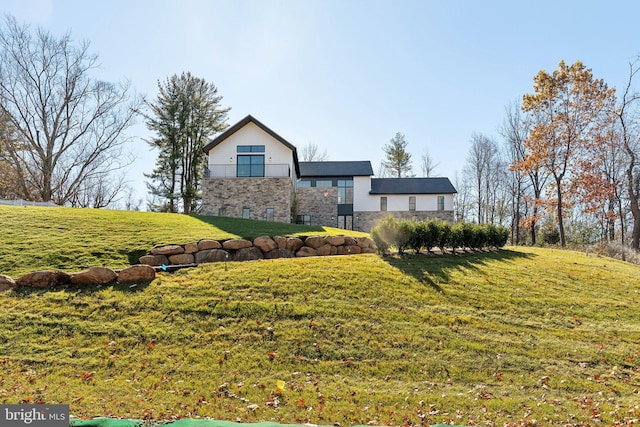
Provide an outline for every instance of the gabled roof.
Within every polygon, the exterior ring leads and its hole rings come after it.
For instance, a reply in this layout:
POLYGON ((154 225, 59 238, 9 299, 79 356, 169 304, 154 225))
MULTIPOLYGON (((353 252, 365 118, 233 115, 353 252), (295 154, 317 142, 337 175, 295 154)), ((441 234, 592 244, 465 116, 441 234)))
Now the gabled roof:
POLYGON ((350 176, 369 176, 373 175, 373 170, 370 161, 318 161, 314 162, 300 162, 300 177, 327 177, 331 176, 335 177, 350 176))
POLYGON ((291 150, 292 150, 296 174, 296 176, 300 177, 300 170, 296 147, 283 138, 251 115, 247 115, 247 116, 227 129, 203 147, 203 151, 208 154, 211 150, 245 126, 250 123, 253 123, 269 135, 284 145, 291 150))
POLYGON ((427 178, 371 178, 371 190, 368 194, 451 194, 458 193, 447 177, 429 177, 427 178))

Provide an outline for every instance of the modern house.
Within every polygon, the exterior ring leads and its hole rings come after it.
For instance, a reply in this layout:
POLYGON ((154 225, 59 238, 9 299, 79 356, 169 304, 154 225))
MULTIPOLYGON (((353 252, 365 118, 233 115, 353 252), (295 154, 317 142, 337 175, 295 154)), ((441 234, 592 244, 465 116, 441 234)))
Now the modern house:
POLYGON ((453 195, 457 192, 448 178, 374 178, 370 161, 342 161, 298 162, 296 147, 249 115, 225 131, 203 148, 208 157, 208 166, 203 183, 203 213, 210 215, 227 216, 335 227, 368 231, 381 219, 390 214, 398 218, 438 218, 453 222, 453 195))

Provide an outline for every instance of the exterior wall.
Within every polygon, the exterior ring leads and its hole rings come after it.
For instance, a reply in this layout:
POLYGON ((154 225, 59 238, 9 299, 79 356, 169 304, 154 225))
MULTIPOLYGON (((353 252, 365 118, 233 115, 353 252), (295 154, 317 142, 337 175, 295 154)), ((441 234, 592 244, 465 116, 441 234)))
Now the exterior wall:
POLYGON ((336 214, 337 216, 338 191, 337 187, 328 187, 324 188, 310 187, 298 187, 295 192, 296 196, 296 215, 311 215, 311 225, 318 225, 335 227, 337 223, 336 214))
MULTIPOLYGON (((356 192, 356 184, 354 180, 354 211, 380 211, 380 197, 387 197, 387 209, 389 212, 398 211, 409 211, 409 197, 412 194, 392 195, 369 195, 367 190, 366 196, 358 186, 358 192, 356 192)), ((437 211, 437 204, 438 196, 444 196, 445 204, 444 211, 453 211, 453 194, 416 194, 416 211, 437 211)))
POLYGON ((274 208, 274 221, 287 223, 291 222, 291 213, 293 198, 293 185, 290 178, 204 178, 203 183, 203 201, 202 212, 206 215, 218 216, 221 208, 226 208, 226 216, 242 218, 243 208, 250 208, 250 219, 266 220, 266 208, 274 208))
POLYGON ((371 190, 371 176, 356 176, 353 178, 354 182, 354 202, 353 200, 354 210, 363 211, 374 211, 379 209, 379 200, 368 194, 371 190))
POLYGON ((386 211, 382 212, 362 211, 354 211, 354 228, 366 232, 370 232, 373 227, 382 219, 390 215, 398 219, 415 219, 420 220, 438 218, 453 224, 454 220, 454 214, 453 210, 447 210, 443 211, 416 211, 412 212, 406 211, 386 211))
MULTIPOLYGON (((288 165, 289 173, 284 176, 291 176, 292 182, 296 179, 292 151, 279 141, 275 139, 253 123, 249 123, 240 129, 209 151, 208 158, 209 169, 213 171, 221 169, 219 165, 225 165, 232 172, 232 176, 235 176, 237 153, 237 145, 265 145, 265 153, 252 153, 255 154, 264 154, 265 158, 265 174, 270 170, 269 165, 288 165)), ((273 169, 280 171, 283 168, 273 169)), ((276 176, 282 176, 281 173, 276 176)))

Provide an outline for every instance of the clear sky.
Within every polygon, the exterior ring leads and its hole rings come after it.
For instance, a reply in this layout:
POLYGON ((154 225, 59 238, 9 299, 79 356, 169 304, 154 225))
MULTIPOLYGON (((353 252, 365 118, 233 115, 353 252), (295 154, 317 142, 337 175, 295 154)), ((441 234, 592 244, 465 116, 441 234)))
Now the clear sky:
MULTIPOLYGON (((135 91, 154 99, 157 94, 157 82, 186 70, 217 86, 224 106, 230 106, 229 125, 251 114, 297 147, 313 142, 329 153, 330 160, 370 160, 376 172, 383 157, 382 147, 399 131, 405 135, 418 174, 420 156, 427 150, 439 165, 435 174, 452 178, 463 168, 473 132, 482 133, 500 140, 498 130, 504 119, 505 106, 533 90, 533 76, 542 69, 552 72, 562 58, 569 64, 580 60, 611 86, 621 87, 627 79, 628 65, 640 52, 640 1, 549 0, 461 1, 447 0, 397 1, 333 0, 1 0, 0 11, 15 16, 19 21, 42 27, 59 36, 69 31, 75 40, 88 40, 102 67, 96 77, 111 81, 129 79, 135 91)), ((151 172, 156 156, 142 140, 151 136, 142 122, 129 131, 134 138, 131 147, 138 157, 128 176, 140 197, 145 197, 143 172, 151 172)))

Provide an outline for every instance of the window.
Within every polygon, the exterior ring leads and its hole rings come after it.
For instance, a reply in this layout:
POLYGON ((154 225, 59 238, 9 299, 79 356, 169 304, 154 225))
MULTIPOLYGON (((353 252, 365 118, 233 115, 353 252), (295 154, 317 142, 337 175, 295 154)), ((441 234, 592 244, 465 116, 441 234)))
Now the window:
POLYGON ((218 210, 218 216, 223 216, 221 217, 227 216, 227 214, 226 207, 220 207, 218 210))
POLYGON ((409 196, 409 211, 415 211, 416 209, 416 196, 409 196))
POLYGON ((296 222, 298 224, 311 225, 311 216, 309 215, 297 215, 296 222))
POLYGON ((266 221, 274 221, 274 208, 267 208, 266 211, 266 221))
POLYGON ((264 155, 237 155, 237 177, 264 177, 265 166, 264 159, 264 155))
POLYGON ((239 145, 241 146, 237 146, 237 152, 240 153, 264 153, 265 151, 265 146, 263 145, 239 145))
POLYGON ((440 211, 444 211, 445 209, 445 197, 443 196, 438 196, 437 203, 437 210, 440 211))
POLYGON ((300 187, 311 187, 311 181, 309 180, 302 180, 298 182, 297 186, 300 187))
POLYGON ((317 180, 316 183, 316 187, 332 187, 333 183, 332 180, 317 180))
POLYGON ((353 185, 353 180, 352 179, 348 180, 338 180, 337 185, 338 183, 338 204, 353 204, 353 198, 354 194, 353 185))
POLYGON ((380 211, 387 211, 387 198, 386 196, 382 196, 381 198, 380 196, 380 211))
POLYGON ((250 208, 243 208, 242 213, 242 218, 246 219, 250 219, 250 208))
POLYGON ((338 221, 337 228, 344 229, 352 230, 353 228, 353 216, 351 215, 340 215, 337 217, 338 221))

